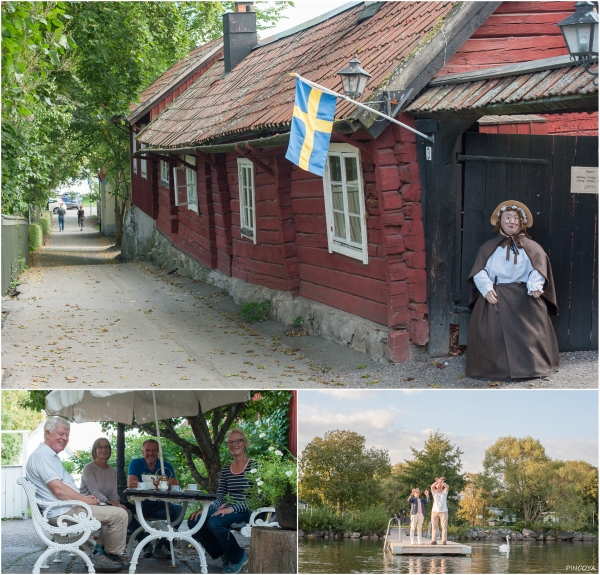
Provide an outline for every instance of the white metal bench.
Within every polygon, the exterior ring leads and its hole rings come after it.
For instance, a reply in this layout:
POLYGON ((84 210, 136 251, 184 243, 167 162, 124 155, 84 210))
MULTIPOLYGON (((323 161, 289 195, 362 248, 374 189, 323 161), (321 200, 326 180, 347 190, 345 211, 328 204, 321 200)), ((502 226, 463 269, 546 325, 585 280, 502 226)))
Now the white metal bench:
POLYGON ((45 560, 53 554, 56 554, 55 562, 60 561, 60 553, 65 552, 80 556, 86 564, 89 573, 95 573, 94 567, 88 555, 82 551, 79 547, 87 542, 93 532, 101 529, 101 522, 93 517, 91 507, 84 502, 72 500, 49 502, 42 501, 37 499, 35 485, 25 478, 16 480, 24 489, 28 499, 33 521, 34 528, 38 536, 42 541, 48 547, 37 560, 32 571, 35 575, 39 573, 41 568, 48 568, 45 560), (66 505, 81 506, 86 511, 73 515, 62 515, 57 517, 57 526, 50 524, 47 514, 53 508, 66 505), (44 512, 40 512, 40 507, 45 508, 44 512))

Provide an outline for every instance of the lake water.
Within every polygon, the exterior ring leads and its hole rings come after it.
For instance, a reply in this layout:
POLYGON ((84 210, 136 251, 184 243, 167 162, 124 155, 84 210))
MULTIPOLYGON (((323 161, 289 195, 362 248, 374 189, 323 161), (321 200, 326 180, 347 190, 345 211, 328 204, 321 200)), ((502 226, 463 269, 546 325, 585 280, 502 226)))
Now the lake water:
POLYGON ((299 573, 428 573, 436 574, 453 573, 598 573, 598 544, 591 542, 558 543, 554 542, 533 542, 512 543, 509 554, 499 552, 498 548, 504 541, 492 540, 480 542, 460 541, 464 544, 472 547, 472 557, 412 556, 392 556, 389 552, 383 553, 383 541, 367 541, 347 539, 337 540, 313 540, 301 539, 299 545, 299 573))

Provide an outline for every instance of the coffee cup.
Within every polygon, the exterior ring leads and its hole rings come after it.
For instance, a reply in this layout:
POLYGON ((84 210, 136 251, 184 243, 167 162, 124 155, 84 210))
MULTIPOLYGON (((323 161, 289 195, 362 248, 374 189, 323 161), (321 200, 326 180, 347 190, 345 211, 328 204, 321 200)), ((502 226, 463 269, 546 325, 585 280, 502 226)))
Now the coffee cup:
POLYGON ((150 485, 156 477, 157 476, 143 474, 142 477, 142 482, 147 483, 145 484, 150 485))
POLYGON ((174 492, 179 492, 181 491, 181 487, 177 485, 172 485, 171 487, 171 491, 174 492))
POLYGON ((193 491, 197 490, 198 489, 197 484, 188 484, 188 485, 187 489, 193 491))
POLYGON ((145 482, 138 482, 138 484, 137 488, 140 489, 146 489, 148 488, 148 484, 145 482))

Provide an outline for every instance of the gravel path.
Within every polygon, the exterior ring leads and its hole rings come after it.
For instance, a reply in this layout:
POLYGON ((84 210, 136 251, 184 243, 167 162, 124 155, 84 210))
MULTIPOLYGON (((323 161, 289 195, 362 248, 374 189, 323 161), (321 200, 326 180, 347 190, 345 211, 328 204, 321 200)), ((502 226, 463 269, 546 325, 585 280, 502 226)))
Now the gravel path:
POLYGON ((335 386, 351 388, 598 388, 598 352, 562 352, 559 372, 546 378, 514 382, 488 382, 465 378, 465 355, 433 360, 421 352, 402 364, 376 363, 363 354, 318 336, 290 337, 284 333, 290 328, 272 320, 250 325, 240 319, 240 309, 231 298, 214 287, 169 273, 147 263, 117 263, 119 254, 110 240, 89 227, 80 233, 74 217, 67 215, 65 232, 54 231, 35 259, 35 265, 23 274, 17 298, 3 298, 3 388, 44 389, 94 387, 117 388, 160 386, 164 387, 281 388, 325 388, 335 386))

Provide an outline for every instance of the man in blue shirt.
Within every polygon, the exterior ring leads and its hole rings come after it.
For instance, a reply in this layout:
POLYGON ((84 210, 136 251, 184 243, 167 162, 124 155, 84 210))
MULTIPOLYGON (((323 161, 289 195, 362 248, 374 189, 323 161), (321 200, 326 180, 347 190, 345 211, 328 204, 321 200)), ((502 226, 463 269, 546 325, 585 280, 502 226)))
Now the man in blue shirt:
MULTIPOLYGON (((142 481, 142 475, 161 475, 161 470, 158 442, 153 439, 146 439, 142 445, 142 458, 134 459, 130 462, 128 473, 128 488, 137 488, 138 482, 142 481)), ((142 509, 145 519, 167 519, 166 508, 164 501, 143 500, 142 509)), ((157 541, 153 554, 155 558, 167 559, 171 557, 168 539, 164 538, 157 541)), ((182 511, 182 505, 168 503, 170 522, 176 521, 182 511)), ((178 485, 174 470, 171 464, 165 461, 164 463, 165 473, 168 477, 170 485, 178 485)), ((130 531, 134 531, 140 526, 134 516, 130 524, 130 531)), ((135 506, 128 504, 130 509, 135 513, 135 506)))
POLYGON ((414 545, 414 531, 417 530, 417 535, 418 537, 417 542, 420 546, 421 542, 422 528, 425 515, 425 507, 429 500, 429 492, 425 490, 426 499, 420 498, 420 490, 417 488, 413 488, 411 492, 411 496, 409 496, 408 501, 411 505, 410 526, 410 537, 411 545, 414 545))

